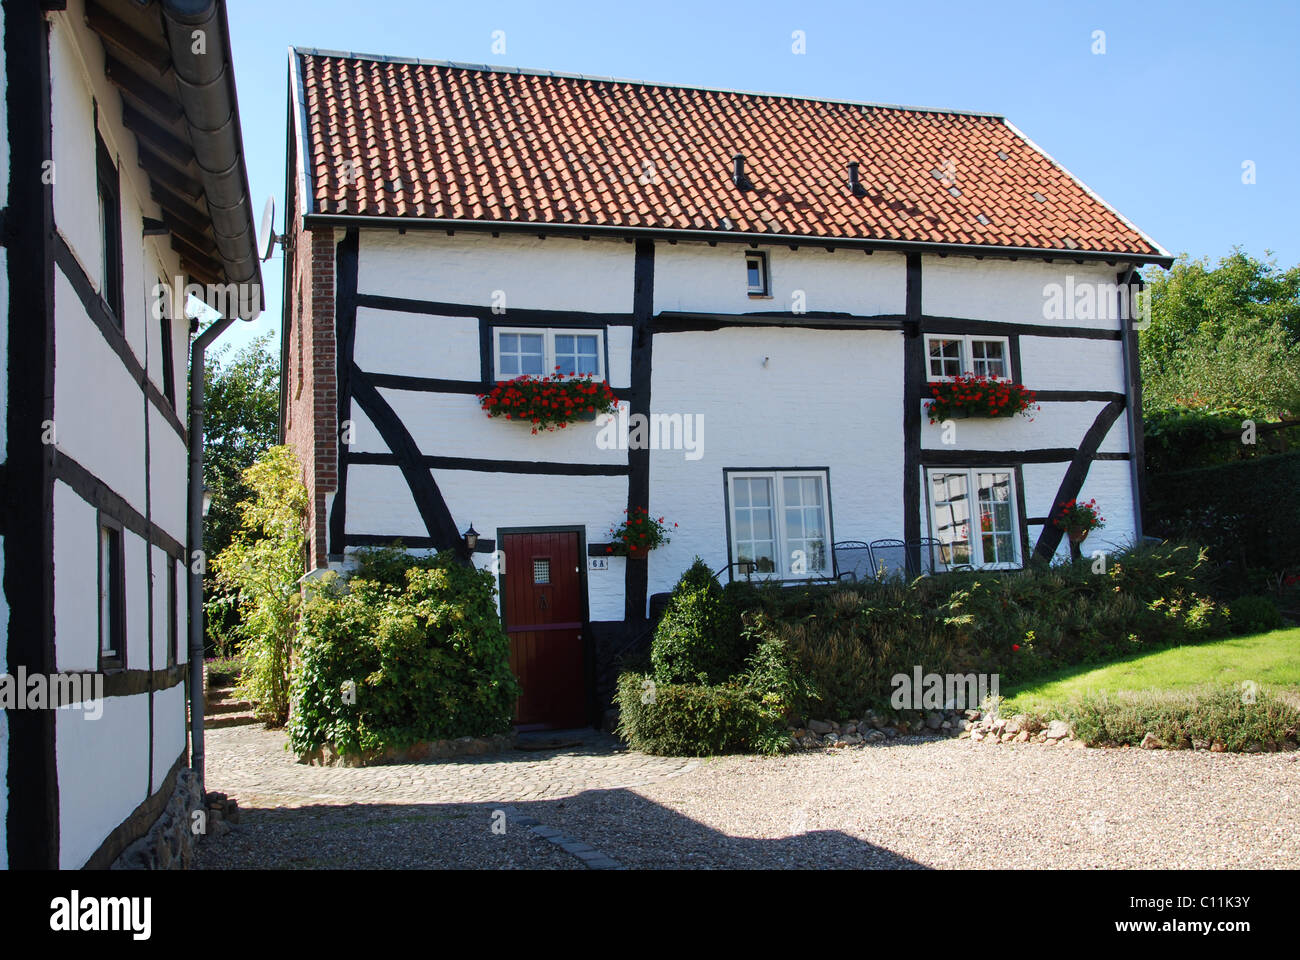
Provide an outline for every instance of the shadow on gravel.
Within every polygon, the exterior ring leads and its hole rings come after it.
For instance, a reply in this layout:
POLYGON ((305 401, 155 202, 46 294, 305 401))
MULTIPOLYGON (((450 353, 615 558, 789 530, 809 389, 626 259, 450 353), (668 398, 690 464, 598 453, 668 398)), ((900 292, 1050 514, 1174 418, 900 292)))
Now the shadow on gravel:
POLYGON ((240 824, 223 837, 206 840, 199 846, 198 869, 584 869, 583 861, 502 813, 507 810, 533 818, 570 839, 589 844, 627 869, 923 869, 919 863, 838 831, 800 831, 798 822, 789 824, 792 835, 773 839, 737 837, 720 832, 624 789, 590 791, 567 798, 532 802, 452 804, 381 804, 325 805, 243 810, 240 824))

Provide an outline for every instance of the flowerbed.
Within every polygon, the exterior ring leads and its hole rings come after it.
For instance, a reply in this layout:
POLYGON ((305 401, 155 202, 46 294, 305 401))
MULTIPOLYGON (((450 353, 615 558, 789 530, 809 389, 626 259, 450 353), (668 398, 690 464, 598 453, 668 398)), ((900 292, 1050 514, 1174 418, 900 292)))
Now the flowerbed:
POLYGON ((568 424, 584 418, 590 419, 601 413, 614 413, 618 400, 606 382, 593 380, 590 376, 570 377, 557 373, 547 377, 523 376, 496 384, 489 393, 477 395, 481 406, 489 417, 503 417, 508 420, 532 424, 532 433, 566 428, 568 424))
POLYGON ((955 417, 1007 418, 1037 408, 1036 393, 1015 382, 981 375, 959 375, 948 380, 931 383, 932 398, 926 408, 931 424, 955 417))

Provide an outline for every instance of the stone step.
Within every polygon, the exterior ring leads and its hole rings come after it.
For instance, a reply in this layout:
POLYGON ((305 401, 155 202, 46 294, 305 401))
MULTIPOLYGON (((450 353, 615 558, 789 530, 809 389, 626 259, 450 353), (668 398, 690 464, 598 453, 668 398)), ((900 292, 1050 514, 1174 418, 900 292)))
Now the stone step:
POLYGON ((244 712, 252 710, 252 704, 246 700, 224 699, 215 702, 209 701, 206 706, 205 713, 209 715, 215 715, 231 713, 244 712))
POLYGON ((220 714, 205 718, 205 727, 209 729, 255 724, 260 722, 252 712, 246 712, 220 714))

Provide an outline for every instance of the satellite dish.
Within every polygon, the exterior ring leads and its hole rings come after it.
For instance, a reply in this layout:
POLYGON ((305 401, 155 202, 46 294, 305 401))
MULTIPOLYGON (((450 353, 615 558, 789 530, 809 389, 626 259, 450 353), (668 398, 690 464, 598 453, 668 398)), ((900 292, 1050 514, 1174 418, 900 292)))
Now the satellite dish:
POLYGON ((260 259, 265 262, 271 258, 276 242, 283 243, 284 237, 277 235, 274 231, 275 204, 273 196, 269 196, 265 204, 258 235, 258 249, 260 259))

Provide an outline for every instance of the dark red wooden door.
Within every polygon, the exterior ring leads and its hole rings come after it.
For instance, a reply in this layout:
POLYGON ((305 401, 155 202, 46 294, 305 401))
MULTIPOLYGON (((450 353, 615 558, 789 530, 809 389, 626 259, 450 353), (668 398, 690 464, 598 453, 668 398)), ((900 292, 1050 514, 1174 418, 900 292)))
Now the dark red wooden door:
POLYGON ((577 532, 507 534, 503 538, 505 566, 504 610, 510 644, 510 664, 523 689, 517 702, 515 721, 519 726, 574 727, 586 724, 583 641, 579 539, 577 532))

